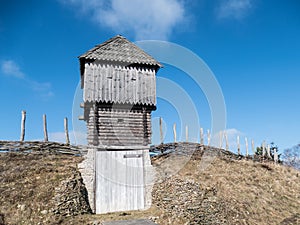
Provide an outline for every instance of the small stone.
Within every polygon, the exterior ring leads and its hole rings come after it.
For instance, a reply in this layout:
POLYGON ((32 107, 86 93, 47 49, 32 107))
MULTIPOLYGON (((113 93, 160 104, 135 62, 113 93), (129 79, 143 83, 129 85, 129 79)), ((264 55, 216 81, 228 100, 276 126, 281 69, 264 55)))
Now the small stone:
POLYGON ((45 215, 49 212, 47 210, 43 210, 42 209, 41 214, 45 215))
POLYGON ((22 211, 24 211, 26 207, 24 204, 18 204, 17 207, 19 209, 22 211))

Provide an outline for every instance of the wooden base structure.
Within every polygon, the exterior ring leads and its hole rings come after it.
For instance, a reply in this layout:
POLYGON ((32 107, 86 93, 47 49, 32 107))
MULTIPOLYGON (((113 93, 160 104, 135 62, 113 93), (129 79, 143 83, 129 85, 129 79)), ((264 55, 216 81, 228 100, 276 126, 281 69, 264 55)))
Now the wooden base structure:
POLYGON ((79 166, 89 195, 90 204, 95 213, 103 213, 120 211, 144 209, 151 206, 151 191, 154 178, 154 172, 150 162, 149 147, 151 140, 151 112, 156 109, 156 73, 162 65, 149 55, 122 36, 116 36, 86 52, 80 56, 81 86, 83 90, 83 97, 84 119, 87 125, 88 137, 88 149, 85 161, 79 166))

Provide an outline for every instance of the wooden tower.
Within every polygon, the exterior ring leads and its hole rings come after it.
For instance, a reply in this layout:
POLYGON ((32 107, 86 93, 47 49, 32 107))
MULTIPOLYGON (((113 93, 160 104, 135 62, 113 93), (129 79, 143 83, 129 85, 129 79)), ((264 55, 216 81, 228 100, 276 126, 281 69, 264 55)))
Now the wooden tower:
POLYGON ((87 125, 89 151, 82 167, 82 171, 89 195, 90 204, 96 213, 141 209, 147 208, 151 202, 151 194, 147 185, 151 180, 151 166, 148 147, 151 141, 151 112, 156 109, 156 73, 161 66, 156 60, 122 36, 118 35, 101 44, 96 46, 79 57, 80 63, 81 86, 83 94, 84 119, 87 125))

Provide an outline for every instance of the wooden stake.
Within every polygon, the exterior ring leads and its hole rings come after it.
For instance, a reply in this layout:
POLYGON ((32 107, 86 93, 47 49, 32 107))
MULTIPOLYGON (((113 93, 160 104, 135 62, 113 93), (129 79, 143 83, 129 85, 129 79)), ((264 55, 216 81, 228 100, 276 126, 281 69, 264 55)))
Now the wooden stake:
POLYGON ((43 117, 43 123, 44 137, 44 141, 47 142, 48 142, 48 138, 47 125, 46 114, 44 114, 43 117))
POLYGON ((68 126, 68 121, 67 117, 65 118, 64 119, 64 125, 66 140, 66 144, 69 145, 70 143, 69 137, 68 126))
POLYGON ((241 155, 240 148, 240 138, 241 137, 237 136, 237 145, 238 151, 238 155, 241 155))
POLYGON ((163 132, 162 123, 162 119, 161 116, 159 120, 160 132, 160 141, 162 145, 163 143, 163 132))
POLYGON ((224 132, 220 131, 219 136, 219 149, 222 149, 223 139, 223 133, 224 132))
POLYGON ((203 128, 200 128, 200 144, 203 145, 204 145, 204 137, 203 128))
POLYGON ((208 143, 207 141, 208 146, 210 146, 211 137, 210 134, 210 130, 207 130, 207 139, 208 143))
POLYGON ((173 131, 174 139, 174 143, 176 143, 177 138, 176 127, 176 123, 174 123, 173 126, 173 131))
POLYGON ((226 150, 229 151, 229 145, 227 133, 225 132, 224 136, 225 135, 226 146, 226 150))
POLYGON ((255 146, 253 138, 251 142, 252 148, 253 157, 255 154, 255 146))
POLYGON ((26 116, 26 112, 24 109, 22 112, 21 126, 21 130, 20 141, 23 142, 25 137, 25 126, 26 116))
POLYGON ((267 148, 267 154, 268 158, 271 158, 270 149, 270 145, 268 143, 267 148))
POLYGON ((265 141, 263 141, 262 146, 262 155, 264 159, 265 156, 265 141))
POLYGON ((248 146, 248 140, 246 136, 245 138, 246 152, 246 156, 247 158, 249 154, 248 149, 249 151, 248 146))
POLYGON ((186 124, 186 142, 188 142, 188 126, 186 124))
POLYGON ((276 165, 278 162, 278 154, 276 148, 274 148, 274 161, 276 165))

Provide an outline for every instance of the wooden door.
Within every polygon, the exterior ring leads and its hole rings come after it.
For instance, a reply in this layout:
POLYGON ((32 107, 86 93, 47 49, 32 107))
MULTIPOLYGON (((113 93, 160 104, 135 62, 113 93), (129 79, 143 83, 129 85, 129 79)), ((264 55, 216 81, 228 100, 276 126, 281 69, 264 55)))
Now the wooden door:
POLYGON ((144 179, 143 156, 142 151, 97 151, 96 156, 96 213, 105 213, 109 212, 133 210, 143 209, 145 205, 144 186, 144 179))

